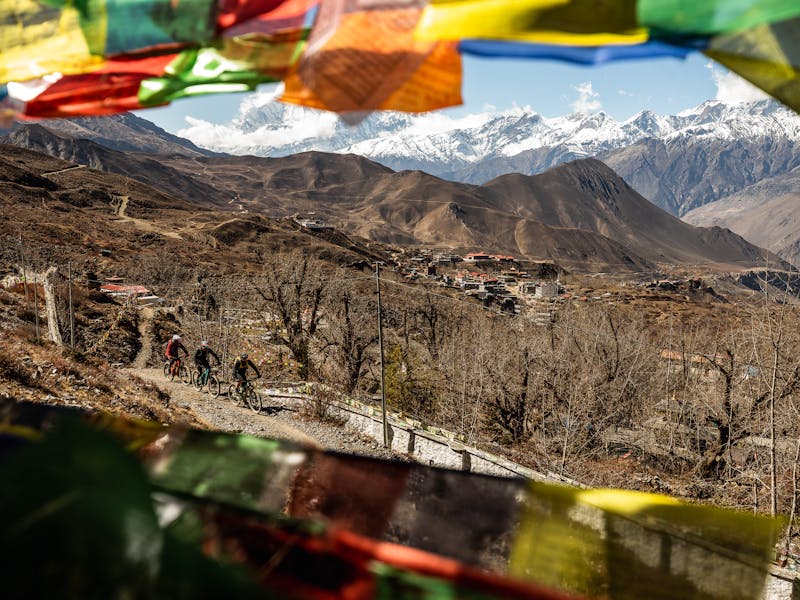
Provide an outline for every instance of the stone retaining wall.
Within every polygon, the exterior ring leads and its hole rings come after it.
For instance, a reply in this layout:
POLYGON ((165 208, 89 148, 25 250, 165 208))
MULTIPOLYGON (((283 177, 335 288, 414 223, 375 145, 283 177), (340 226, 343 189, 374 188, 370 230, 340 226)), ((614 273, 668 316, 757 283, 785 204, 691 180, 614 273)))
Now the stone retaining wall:
MULTIPOLYGON (((507 477, 520 477, 540 481, 559 482, 579 487, 586 487, 575 481, 552 473, 541 473, 498 456, 467 445, 461 442, 456 434, 440 428, 424 426, 420 421, 389 412, 388 416, 390 448, 395 452, 412 456, 420 463, 432 466, 507 477)), ((382 415, 379 408, 348 398, 331 401, 327 413, 378 441, 383 441, 382 415)), ((266 395, 279 398, 290 404, 299 405, 309 400, 309 395, 300 392, 298 388, 290 389, 269 389, 263 390, 266 395)))
MULTIPOLYGON (((432 466, 505 477, 521 477, 538 481, 557 482, 579 487, 588 487, 577 482, 553 473, 541 473, 495 455, 464 444, 458 440, 455 434, 439 428, 427 428, 416 420, 389 413, 388 417, 390 446, 393 451, 413 456, 418 462, 432 466)), ((375 407, 349 398, 330 402, 329 414, 346 424, 379 441, 383 442, 382 412, 375 407)), ((771 567, 761 600, 800 600, 800 592, 796 592, 795 573, 778 567, 771 567)), ((285 404, 299 406, 308 401, 310 396, 294 388, 282 390, 274 389, 263 390, 266 395, 283 400, 285 404)))

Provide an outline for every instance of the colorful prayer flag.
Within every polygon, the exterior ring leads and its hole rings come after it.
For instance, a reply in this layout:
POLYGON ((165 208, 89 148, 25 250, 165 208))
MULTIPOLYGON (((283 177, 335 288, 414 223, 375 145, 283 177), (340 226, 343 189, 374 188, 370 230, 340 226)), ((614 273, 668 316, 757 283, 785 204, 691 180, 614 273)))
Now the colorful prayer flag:
POLYGON ((306 49, 295 70, 287 78, 282 101, 340 112, 361 113, 375 109, 420 112, 461 104, 461 65, 455 44, 425 42, 414 39, 413 32, 421 13, 423 0, 373 2, 365 0, 344 0, 340 2, 323 2, 306 49))
POLYGON ((721 36, 713 38, 705 54, 751 82, 795 111, 800 112, 800 17, 782 22, 768 25, 761 25, 745 32, 721 36))
POLYGON ((636 0, 626 0, 599 2, 595 0, 432 0, 423 12, 416 34, 421 40, 457 40, 470 38, 521 41, 534 43, 585 46, 600 46, 616 44, 637 44, 648 40, 648 32, 636 21, 636 0))

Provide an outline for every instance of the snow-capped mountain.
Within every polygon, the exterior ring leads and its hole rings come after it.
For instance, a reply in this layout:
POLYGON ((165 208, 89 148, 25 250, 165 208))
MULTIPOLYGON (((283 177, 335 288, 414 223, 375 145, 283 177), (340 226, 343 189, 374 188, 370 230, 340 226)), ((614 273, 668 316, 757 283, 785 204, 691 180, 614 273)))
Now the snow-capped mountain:
POLYGON ((800 116, 770 100, 733 104, 713 100, 675 115, 662 116, 646 110, 622 122, 602 112, 547 118, 526 107, 499 112, 476 114, 458 118, 440 114, 413 115, 388 112, 373 113, 356 126, 349 126, 332 114, 269 101, 256 94, 242 107, 238 119, 223 127, 190 118, 190 127, 178 133, 196 144, 215 151, 262 156, 283 156, 310 150, 361 155, 396 170, 420 170, 449 180, 479 184, 511 172, 533 175, 570 160, 597 156, 618 172, 630 185, 657 205, 677 215, 800 165, 800 116))
MULTIPOLYGON (((192 118, 190 127, 178 133, 199 145, 216 151, 264 156, 282 156, 309 150, 359 154, 396 169, 416 168, 438 175, 458 172, 463 168, 488 159, 513 157, 525 151, 562 147, 575 156, 591 156, 629 145, 647 137, 668 141, 684 137, 727 140, 761 137, 787 137, 794 140, 800 139, 800 117, 771 101, 734 105, 711 101, 677 115, 664 117, 645 110, 622 123, 603 112, 546 118, 527 108, 518 108, 498 113, 485 113, 456 118, 435 114, 421 116, 389 112, 374 112, 353 128, 332 114, 270 101, 260 104, 253 101, 243 107, 240 116, 228 126, 214 126, 192 118)), ((459 173, 457 179, 469 180, 468 173, 459 173)))

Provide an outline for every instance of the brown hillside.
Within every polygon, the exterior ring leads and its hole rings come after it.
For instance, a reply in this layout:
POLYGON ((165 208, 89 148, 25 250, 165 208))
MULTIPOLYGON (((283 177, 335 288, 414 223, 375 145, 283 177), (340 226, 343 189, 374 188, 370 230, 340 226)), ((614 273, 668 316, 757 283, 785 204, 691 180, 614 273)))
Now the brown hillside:
POLYGON ((505 175, 488 183, 483 187, 497 195, 497 204, 502 204, 507 211, 556 227, 593 231, 614 240, 652 262, 676 264, 718 263, 721 268, 734 268, 777 260, 775 256, 756 247, 733 233, 692 227, 650 203, 631 188, 609 168, 595 159, 586 159, 562 165, 536 176, 505 175))
MULTIPOLYGON (((505 175, 481 186, 449 182, 418 171, 395 172, 362 157, 311 152, 280 158, 236 157, 160 156, 156 159, 106 150, 103 156, 97 148, 85 149, 86 159, 70 152, 68 139, 47 142, 47 130, 41 129, 25 137, 19 130, 14 142, 83 161, 110 171, 121 172, 169 195, 197 206, 281 217, 310 212, 349 234, 389 244, 447 246, 458 251, 480 250, 509 254, 529 259, 554 259, 577 270, 650 270, 653 266, 696 265, 725 270, 779 264, 779 259, 728 231, 693 228, 651 204, 602 163, 593 159, 571 162, 537 176, 505 175)), ((227 233, 218 232, 217 240, 231 239, 227 233)))
POLYGON ((21 148, 0 145, 0 228, 2 275, 20 263, 20 239, 24 245, 28 261, 38 268, 51 264, 65 264, 68 260, 100 275, 117 275, 134 278, 146 284, 159 280, 165 270, 204 270, 210 273, 225 273, 232 269, 258 269, 258 254, 283 247, 298 247, 341 264, 385 257, 382 250, 356 238, 342 236, 332 241, 310 234, 288 219, 274 220, 262 215, 205 209, 126 177, 94 170, 21 148), (107 256, 101 256, 100 250, 107 250, 107 256))

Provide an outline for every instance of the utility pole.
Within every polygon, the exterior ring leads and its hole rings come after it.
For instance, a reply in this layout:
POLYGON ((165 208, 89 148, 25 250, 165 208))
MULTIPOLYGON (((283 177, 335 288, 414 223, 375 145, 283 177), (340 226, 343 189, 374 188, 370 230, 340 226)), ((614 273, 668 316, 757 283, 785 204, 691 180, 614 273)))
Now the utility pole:
POLYGON ((68 300, 69 304, 70 324, 70 346, 73 352, 75 348, 74 329, 74 311, 73 304, 72 285, 71 264, 71 260, 68 263, 68 300))
POLYGON ((37 279, 34 274, 33 280, 34 288, 33 286, 34 304, 34 308, 35 324, 36 340, 38 344, 40 341, 40 332, 39 323, 38 304, 37 279))
POLYGON ((380 285, 380 263, 376 262, 375 267, 375 272, 377 292, 378 310, 378 337, 380 352, 381 393, 381 403, 384 447, 389 447, 389 437, 386 405, 385 390, 384 346, 383 344, 382 321, 381 286, 380 285))
POLYGON ((27 267, 23 247, 23 243, 21 233, 19 236, 19 247, 20 257, 22 265, 23 275, 23 287, 26 303, 26 308, 30 309, 30 299, 29 295, 28 286, 27 267))

